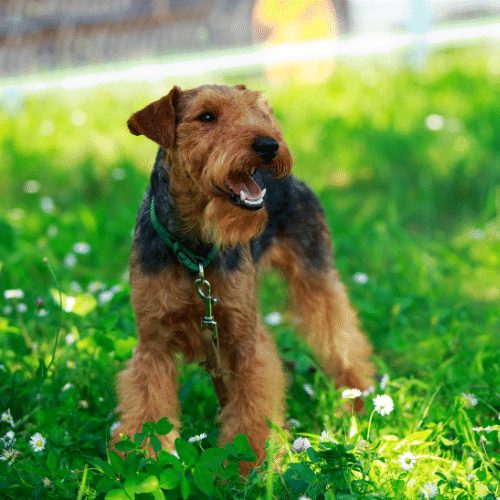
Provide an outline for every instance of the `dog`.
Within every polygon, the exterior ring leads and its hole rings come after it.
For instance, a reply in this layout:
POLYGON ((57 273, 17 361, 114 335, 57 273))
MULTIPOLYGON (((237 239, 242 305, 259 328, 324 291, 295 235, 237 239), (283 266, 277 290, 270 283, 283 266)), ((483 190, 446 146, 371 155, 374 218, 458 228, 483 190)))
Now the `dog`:
POLYGON ((208 355, 199 329, 205 306, 195 290, 196 268, 188 269, 177 251, 164 243, 152 221, 152 216, 180 247, 205 261, 212 256, 203 273, 218 300, 213 315, 218 323, 218 348, 227 394, 219 417, 221 425, 219 441, 222 446, 240 432, 247 435, 258 461, 262 459, 270 429, 266 420, 284 426, 286 377, 275 343, 265 328, 258 309, 257 288, 259 273, 269 266, 282 272, 289 285, 293 309, 300 319, 298 328, 309 344, 324 372, 335 380, 336 385, 364 390, 373 383, 374 368, 370 361, 371 347, 358 325, 358 320, 332 262, 331 238, 321 206, 311 190, 291 174, 292 158, 279 125, 264 95, 241 86, 207 85, 184 91, 176 86, 165 96, 132 115, 127 123, 132 134, 145 136, 159 145, 150 184, 137 217, 130 261, 131 298, 138 328, 138 345, 127 367, 117 377, 120 420, 119 432, 132 436, 141 429, 143 422, 168 417, 175 429, 162 440, 162 447, 172 450, 180 427, 176 372, 176 354, 181 352, 187 362, 201 361, 208 355))

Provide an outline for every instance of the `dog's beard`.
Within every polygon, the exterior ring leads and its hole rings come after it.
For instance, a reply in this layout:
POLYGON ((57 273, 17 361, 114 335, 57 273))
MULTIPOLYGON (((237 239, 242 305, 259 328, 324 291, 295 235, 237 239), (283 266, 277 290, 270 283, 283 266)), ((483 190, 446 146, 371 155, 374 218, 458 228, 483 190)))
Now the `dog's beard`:
POLYGON ((211 241, 221 246, 234 246, 247 243, 253 238, 257 236, 263 232, 266 226, 268 216, 265 207, 255 211, 249 211, 245 209, 234 205, 226 199, 222 197, 211 198, 205 209, 202 216, 202 229, 204 239, 211 241))

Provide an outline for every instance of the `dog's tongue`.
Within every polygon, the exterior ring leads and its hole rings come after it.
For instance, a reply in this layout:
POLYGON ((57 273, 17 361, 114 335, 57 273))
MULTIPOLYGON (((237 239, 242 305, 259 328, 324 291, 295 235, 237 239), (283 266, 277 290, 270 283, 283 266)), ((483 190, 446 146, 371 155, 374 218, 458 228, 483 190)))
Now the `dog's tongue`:
POLYGON ((249 174, 245 173, 241 173, 230 176, 226 179, 226 183, 233 193, 240 197, 240 191, 243 191, 247 199, 254 200, 261 198, 262 194, 262 190, 249 174))

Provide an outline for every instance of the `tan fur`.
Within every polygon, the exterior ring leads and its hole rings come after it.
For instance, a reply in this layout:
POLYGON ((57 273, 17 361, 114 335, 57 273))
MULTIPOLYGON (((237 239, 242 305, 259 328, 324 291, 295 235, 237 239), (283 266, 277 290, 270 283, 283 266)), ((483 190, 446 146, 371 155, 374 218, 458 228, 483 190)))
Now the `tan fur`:
MULTIPOLYGON (((228 246, 240 244, 243 250, 243 260, 237 270, 223 273, 207 268, 206 275, 218 300, 214 315, 218 322, 222 363, 227 374, 228 402, 221 412, 220 444, 225 443, 239 433, 247 433, 259 461, 263 457, 269 430, 266 419, 281 427, 284 422, 285 375, 274 341, 265 330, 258 310, 257 293, 257 270, 252 260, 249 241, 265 228, 267 217, 266 210, 248 211, 230 204, 218 190, 232 171, 255 166, 255 155, 248 146, 256 136, 272 136, 279 144, 279 155, 267 166, 277 177, 290 174, 292 160, 279 126, 264 97, 241 86, 233 87, 204 87, 182 92, 177 86, 165 97, 134 114, 128 122, 132 133, 145 135, 167 148, 165 160, 170 166, 171 196, 186 233, 228 246), (216 128, 195 119, 208 108, 213 111, 225 110, 216 128), (172 125, 176 115, 179 123, 172 125)), ((121 424, 115 439, 122 433, 131 435, 140 430, 143 422, 168 416, 176 430, 164 439, 163 445, 170 450, 179 431, 180 421, 176 377, 176 353, 182 353, 187 362, 201 361, 205 357, 199 328, 203 310, 202 302, 196 294, 192 279, 178 262, 153 275, 143 274, 135 249, 130 262, 131 299, 136 317, 139 339, 134 355, 124 371, 119 374, 117 386, 121 424)), ((356 316, 335 271, 313 276, 307 274, 292 241, 281 238, 268 252, 264 259, 284 273, 290 284, 294 305, 303 322, 303 332, 315 351, 326 374, 336 377, 336 384, 365 389, 371 382, 373 368, 368 359, 371 349, 358 327, 356 316)), ((326 245, 329 249, 329 235, 325 226, 326 245)))

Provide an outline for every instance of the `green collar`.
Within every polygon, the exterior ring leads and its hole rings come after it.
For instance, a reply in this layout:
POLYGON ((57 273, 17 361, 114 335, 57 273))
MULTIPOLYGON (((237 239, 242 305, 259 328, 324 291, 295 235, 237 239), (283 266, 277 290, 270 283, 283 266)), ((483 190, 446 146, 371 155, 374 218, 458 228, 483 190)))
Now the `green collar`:
POLYGON ((195 254, 179 241, 174 238, 162 224, 158 220, 155 208, 155 199, 152 195, 150 205, 150 220, 156 232, 161 239, 174 254, 179 262, 189 271, 194 273, 198 273, 201 265, 206 268, 211 264, 216 256, 219 252, 219 247, 215 245, 205 257, 203 257, 195 254))

